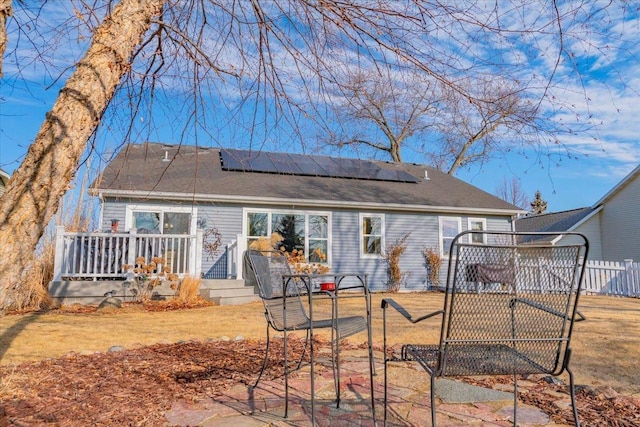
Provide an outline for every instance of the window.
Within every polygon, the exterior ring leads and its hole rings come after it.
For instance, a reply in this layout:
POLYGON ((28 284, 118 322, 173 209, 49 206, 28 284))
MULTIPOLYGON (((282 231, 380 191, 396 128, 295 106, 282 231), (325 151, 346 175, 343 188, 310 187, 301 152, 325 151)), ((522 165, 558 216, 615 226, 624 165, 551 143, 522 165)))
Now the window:
POLYGON ((283 238, 279 245, 289 252, 295 249, 302 251, 309 262, 329 264, 330 255, 329 250, 329 215, 321 213, 266 211, 251 211, 246 213, 246 229, 247 246, 260 237, 267 237, 277 231, 283 238))
POLYGON ((192 221, 192 217, 196 217, 196 211, 190 208, 148 207, 128 206, 126 222, 129 228, 135 228, 138 232, 152 234, 190 234, 195 233, 195 225, 192 221))
MULTIPOLYGON (((468 218, 468 231, 486 231, 486 219, 480 218, 468 218)), ((470 243, 486 244, 486 235, 470 234, 469 239, 470 237, 470 243)))
POLYGON ((384 215, 380 214, 360 214, 360 254, 364 257, 378 257, 382 255, 384 246, 384 215))
POLYGON ((448 257, 452 243, 455 237, 460 233, 461 229, 461 219, 452 217, 440 217, 440 241, 441 255, 444 257, 448 257))

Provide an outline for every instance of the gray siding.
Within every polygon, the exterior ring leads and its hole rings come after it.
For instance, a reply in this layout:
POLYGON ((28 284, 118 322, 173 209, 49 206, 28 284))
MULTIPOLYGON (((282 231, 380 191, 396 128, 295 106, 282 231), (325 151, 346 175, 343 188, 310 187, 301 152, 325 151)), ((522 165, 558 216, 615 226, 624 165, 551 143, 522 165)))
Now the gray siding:
MULTIPOLYGON (((400 239, 407 233, 411 233, 407 241, 407 248, 400 261, 401 270, 407 274, 404 290, 423 290, 428 288, 427 269, 423 253, 426 248, 437 248, 439 244, 439 214, 428 213, 374 212, 385 215, 385 244, 389 245, 400 239)), ((360 256, 359 240, 360 236, 359 212, 347 210, 332 210, 331 215, 331 266, 333 272, 367 273, 371 289, 377 291, 387 289, 387 266, 384 258, 364 258, 360 256)), ((237 234, 242 234, 243 208, 266 208, 262 206, 246 206, 227 204, 197 204, 198 214, 194 220, 206 221, 205 229, 215 227, 222 236, 222 244, 214 255, 203 253, 202 264, 202 273, 206 275, 217 274, 226 262, 225 246, 237 239, 237 234)), ((122 232, 124 228, 126 205, 134 203, 141 207, 146 204, 129 200, 104 200, 102 227, 109 230, 111 219, 120 219, 122 232)), ((488 230, 511 230, 510 217, 500 217, 486 217, 488 230)), ((446 278, 447 260, 443 259, 440 282, 444 285, 446 278)), ((463 230, 467 230, 468 216, 460 216, 463 230)), ((291 209, 291 207, 278 207, 274 206, 267 209, 291 209)), ((167 203, 176 207, 180 203, 167 203)), ((304 211, 305 207, 301 206, 297 210, 304 211)), ((478 214, 472 218, 482 218, 478 214)), ((152 206, 159 203, 147 203, 152 206)), ((314 208, 308 210, 319 211, 314 208)))
POLYGON ((593 260, 603 260, 602 244, 601 237, 601 226, 600 213, 598 213, 576 228, 575 231, 584 234, 589 242, 589 250, 588 259, 593 260))
POLYGON ((200 205, 198 213, 198 220, 206 220, 206 225, 205 229, 216 228, 221 235, 221 245, 213 255, 203 253, 202 266, 202 271, 206 277, 214 277, 221 278, 215 273, 221 271, 220 263, 226 263, 226 246, 236 240, 238 234, 242 233, 242 207, 230 205, 225 206, 217 205, 200 205))
POLYGON ((102 222, 100 226, 100 231, 105 231, 110 230, 111 224, 111 219, 117 219, 120 221, 119 228, 120 231, 124 231, 125 217, 127 202, 116 202, 106 201, 103 205, 102 216, 102 222))
MULTIPOLYGON (((427 267, 423 255, 424 249, 431 247, 436 249, 439 245, 439 215, 433 214, 417 214, 395 213, 385 212, 385 244, 389 245, 402 238, 406 233, 411 233, 407 241, 407 248, 400 260, 400 265, 402 272, 407 274, 404 290, 424 290, 428 288, 427 267)), ((388 278, 386 261, 382 257, 377 259, 361 258, 359 254, 359 212, 341 211, 334 211, 332 218, 332 231, 333 235, 332 248, 332 270, 338 272, 365 272, 369 274, 368 278, 371 289, 377 291, 387 289, 388 278)), ((487 222, 487 228, 491 230, 509 231, 511 227, 510 217, 488 217, 487 222)), ((444 284, 446 279, 446 259, 444 259, 441 271, 441 283, 444 284)), ((469 217, 461 216, 463 232, 467 227, 469 217)))
POLYGON ((608 199, 605 203, 601 212, 602 237, 603 259, 611 261, 622 261, 626 259, 640 260, 640 178, 636 177, 608 199))

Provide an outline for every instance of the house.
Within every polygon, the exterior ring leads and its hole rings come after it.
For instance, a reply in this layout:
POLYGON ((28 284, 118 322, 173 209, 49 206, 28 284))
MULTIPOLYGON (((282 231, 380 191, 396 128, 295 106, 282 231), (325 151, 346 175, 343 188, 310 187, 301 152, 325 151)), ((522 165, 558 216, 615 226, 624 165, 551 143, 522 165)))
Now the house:
POLYGON ((573 231, 583 233, 590 241, 589 259, 621 262, 627 259, 640 260, 640 226, 640 211, 638 207, 640 203, 640 166, 638 166, 592 206, 565 211, 520 218, 516 222, 516 231, 573 231))
POLYGON ((404 290, 422 290, 429 286, 423 253, 426 248, 436 248, 445 259, 452 239, 462 230, 512 230, 514 217, 523 212, 517 207, 441 171, 419 164, 397 163, 297 154, 146 143, 126 145, 107 166, 90 190, 101 202, 101 228, 108 231, 114 223, 120 232, 146 233, 150 236, 195 236, 193 242, 184 245, 183 265, 206 279, 241 278, 241 254, 252 241, 277 231, 285 238, 281 245, 289 251, 295 248, 303 251, 308 260, 324 264, 333 271, 366 272, 372 290, 384 290, 387 284, 387 265, 383 255, 385 248, 409 233, 406 250, 399 264, 405 276, 404 290), (190 255, 198 244, 202 247, 196 255, 190 255))
POLYGON ((6 187, 10 177, 10 175, 6 172, 0 168, 0 196, 2 196, 5 192, 6 187))

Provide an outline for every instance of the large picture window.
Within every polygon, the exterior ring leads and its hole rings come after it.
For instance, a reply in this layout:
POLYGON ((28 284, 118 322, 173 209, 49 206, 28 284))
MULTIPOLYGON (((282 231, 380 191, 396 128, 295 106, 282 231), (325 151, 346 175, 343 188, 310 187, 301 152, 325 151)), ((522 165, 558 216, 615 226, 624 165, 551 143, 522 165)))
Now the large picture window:
POLYGON ((441 254, 444 258, 449 256, 450 249, 454 239, 461 231, 461 219, 453 217, 440 217, 440 242, 441 254))
POLYGON ((380 214, 360 214, 360 254, 364 257, 378 257, 382 255, 384 247, 384 215, 380 214))
POLYGON ((319 213, 297 212, 261 211, 252 211, 246 213, 246 229, 247 245, 261 237, 267 237, 274 233, 280 234, 283 239, 278 246, 288 252, 292 252, 295 249, 303 252, 308 262, 328 264, 330 259, 329 236, 329 214, 319 213))

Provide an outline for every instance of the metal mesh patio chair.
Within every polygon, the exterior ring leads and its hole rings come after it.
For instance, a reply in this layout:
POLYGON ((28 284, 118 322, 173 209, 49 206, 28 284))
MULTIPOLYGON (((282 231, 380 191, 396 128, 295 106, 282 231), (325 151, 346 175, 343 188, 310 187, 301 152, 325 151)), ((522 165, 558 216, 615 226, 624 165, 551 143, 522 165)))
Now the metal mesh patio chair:
MULTIPOLYGON (((371 381, 371 397, 372 409, 374 404, 372 375, 374 369, 371 338, 370 296, 366 281, 357 286, 350 286, 348 289, 361 288, 366 304, 367 316, 352 316, 338 317, 336 305, 332 303, 332 316, 328 318, 314 319, 313 312, 311 279, 314 275, 299 275, 293 274, 285 256, 281 252, 249 250, 244 254, 245 268, 245 280, 247 284, 256 286, 264 305, 264 313, 267 323, 267 346, 261 370, 253 387, 257 386, 267 365, 270 345, 270 329, 283 333, 284 348, 283 355, 285 370, 285 418, 288 413, 288 384, 289 364, 287 350, 287 331, 306 331, 305 349, 296 369, 301 366, 307 347, 310 347, 311 369, 311 391, 312 419, 314 419, 314 352, 313 329, 331 329, 331 354, 336 392, 336 400, 338 407, 340 402, 339 355, 339 341, 362 331, 368 331, 369 341, 369 357, 371 381)), ((338 288, 340 278, 348 275, 330 275, 338 279, 336 284, 338 288)), ((335 293, 326 293, 331 298, 336 298, 335 293)))
POLYGON ((558 376, 566 370, 569 375, 569 389, 575 422, 579 427, 574 388, 574 376, 569 367, 571 353, 570 342, 574 321, 584 320, 584 316, 576 309, 588 250, 588 240, 581 234, 574 233, 554 234, 544 233, 530 234, 499 232, 463 232, 454 239, 449 254, 449 263, 443 309, 416 318, 393 299, 383 299, 384 369, 384 420, 387 424, 387 364, 394 360, 415 361, 430 374, 432 425, 436 425, 435 377, 486 375, 514 375, 514 410, 513 423, 517 426, 517 376, 523 374, 542 374, 558 376), (430 318, 440 318, 440 341, 436 344, 404 344, 398 357, 387 353, 387 307, 393 308, 414 324, 430 318))

